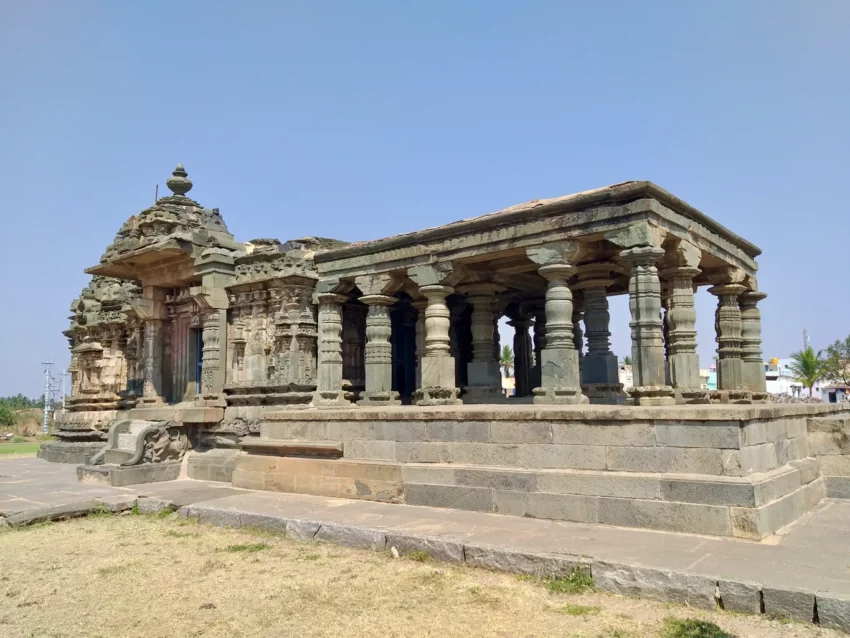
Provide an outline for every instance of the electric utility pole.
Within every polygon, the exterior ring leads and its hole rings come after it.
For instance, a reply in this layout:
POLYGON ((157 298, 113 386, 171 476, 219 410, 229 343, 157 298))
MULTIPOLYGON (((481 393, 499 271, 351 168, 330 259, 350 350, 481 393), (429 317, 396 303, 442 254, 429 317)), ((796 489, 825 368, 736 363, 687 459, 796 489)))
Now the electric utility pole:
POLYGON ((53 364, 48 358, 46 362, 43 362, 45 378, 44 400, 43 413, 43 433, 48 435, 48 425, 50 404, 51 392, 51 369, 53 364))

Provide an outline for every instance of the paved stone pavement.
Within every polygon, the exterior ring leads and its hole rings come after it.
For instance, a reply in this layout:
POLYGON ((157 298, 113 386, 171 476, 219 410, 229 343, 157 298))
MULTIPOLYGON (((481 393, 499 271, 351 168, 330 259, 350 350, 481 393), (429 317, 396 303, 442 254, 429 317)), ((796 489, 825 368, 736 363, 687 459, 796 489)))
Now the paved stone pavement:
POLYGON ((550 570, 560 564, 587 563, 600 589, 708 607, 712 605, 718 591, 727 609, 767 613, 808 621, 819 617, 821 624, 850 632, 850 501, 828 500, 781 535, 762 542, 544 520, 434 508, 234 489, 229 484, 187 480, 121 488, 77 484, 74 466, 48 463, 39 459, 0 461, 0 514, 8 518, 21 513, 34 514, 38 508, 113 499, 147 497, 138 501, 148 512, 166 506, 213 524, 262 526, 296 536, 376 549, 426 549, 437 558, 516 571, 550 570))

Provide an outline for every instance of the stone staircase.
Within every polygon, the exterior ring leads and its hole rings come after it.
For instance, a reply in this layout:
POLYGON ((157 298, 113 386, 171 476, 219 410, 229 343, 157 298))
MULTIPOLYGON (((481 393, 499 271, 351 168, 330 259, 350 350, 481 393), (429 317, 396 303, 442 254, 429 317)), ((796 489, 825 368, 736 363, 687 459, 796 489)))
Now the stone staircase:
POLYGON ((141 462, 144 451, 144 440, 147 433, 158 428, 160 423, 155 421, 135 420, 123 420, 115 423, 110 427, 107 444, 103 450, 92 458, 90 465, 106 464, 111 465, 125 466, 134 465, 141 462))

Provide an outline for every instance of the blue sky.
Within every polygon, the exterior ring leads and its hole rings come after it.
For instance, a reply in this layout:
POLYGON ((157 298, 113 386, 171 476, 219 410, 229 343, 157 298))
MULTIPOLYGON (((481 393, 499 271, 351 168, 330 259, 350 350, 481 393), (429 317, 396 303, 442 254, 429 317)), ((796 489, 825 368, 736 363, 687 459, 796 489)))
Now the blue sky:
MULTIPOLYGON (((0 277, 4 311, 0 316, 0 395, 40 392, 44 357, 68 364, 65 330, 69 304, 88 280, 82 269, 94 264, 125 219, 153 202, 155 188, 181 160, 196 185, 191 195, 208 207, 217 206, 238 239, 323 235, 348 240, 375 238, 482 214, 527 200, 560 195, 632 179, 651 179, 761 247, 759 286, 770 295, 763 303, 765 357, 787 355, 800 346, 803 327, 817 348, 850 333, 847 269, 850 234, 846 188, 850 180, 850 3, 845 0, 790 1, 634 2, 376 2, 51 2, 0 2, 0 178, 3 223, 0 277)), ((697 294, 699 352, 706 367, 714 351, 713 298, 702 290, 697 294)), ((618 356, 629 354, 627 303, 622 297, 612 300, 612 340, 618 356)))

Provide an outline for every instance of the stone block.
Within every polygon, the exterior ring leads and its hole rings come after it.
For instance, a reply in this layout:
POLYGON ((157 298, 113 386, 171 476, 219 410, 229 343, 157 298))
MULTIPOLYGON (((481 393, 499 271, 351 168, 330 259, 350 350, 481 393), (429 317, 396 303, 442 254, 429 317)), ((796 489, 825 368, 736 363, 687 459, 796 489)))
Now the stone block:
POLYGON ((507 491, 496 490, 493 497, 494 511, 500 514, 536 518, 579 522, 594 523, 598 521, 599 497, 559 494, 507 491))
POLYGON ((765 426, 766 442, 770 443, 789 438, 788 437, 788 430, 786 422, 784 418, 778 418, 765 421, 765 426))
POLYGON ((816 597, 818 614, 819 626, 823 628, 833 629, 847 633, 850 633, 850 596, 826 592, 817 592, 816 597))
POLYGON ((721 450, 721 462, 724 476, 741 476, 743 473, 741 467, 740 454, 740 450, 721 450))
POLYGON ((459 421, 429 421, 426 425, 426 437, 428 441, 445 442, 487 442, 490 438, 490 423, 486 421, 459 421))
POLYGON ((423 421, 388 421, 382 423, 380 430, 381 438, 387 441, 424 441, 428 440, 426 423, 423 421))
POLYGON ((761 539, 792 523, 802 516, 804 512, 804 496, 802 488, 797 490, 766 505, 756 508, 744 508, 730 507, 730 513, 732 524, 732 535, 741 538, 761 539))
POLYGON ((537 491, 537 475, 531 472, 513 471, 501 471, 493 469, 458 469, 454 471, 455 484, 461 486, 481 487, 502 490, 508 490, 528 492, 537 491))
POLYGON ((489 569, 503 572, 529 574, 540 577, 562 577, 570 575, 575 569, 589 569, 587 562, 578 557, 574 556, 546 553, 527 553, 504 548, 467 544, 464 550, 466 564, 470 566, 489 569))
POLYGON ((696 574, 673 572, 665 570, 622 565, 599 561, 593 563, 592 569, 595 587, 600 590, 628 596, 644 598, 687 605, 701 609, 712 610, 716 608, 716 580, 706 576, 696 574))
POLYGON ((285 526, 287 536, 293 538, 300 540, 313 540, 322 524, 314 521, 308 521, 297 519, 288 519, 285 526))
POLYGON ((270 473, 265 475, 264 479, 263 490, 287 493, 296 493, 296 488, 295 475, 287 473, 270 473))
POLYGON ((786 425, 787 433, 789 438, 795 438, 799 436, 804 436, 808 433, 806 417, 787 416, 786 419, 786 425))
POLYGON ((726 611, 753 614, 761 614, 761 587, 758 583, 738 582, 723 580, 719 580, 718 587, 722 608, 726 611))
POLYGON ((493 508, 493 491, 486 488, 480 488, 436 485, 406 484, 404 488, 405 494, 405 503, 412 505, 419 505, 476 511, 491 512, 493 508))
POLYGON ((757 445, 744 447, 740 451, 740 461, 742 473, 745 475, 752 473, 768 471, 777 467, 778 462, 776 448, 771 442, 757 445))
POLYGON ((755 506, 760 506, 765 505, 801 487, 800 473, 798 469, 783 470, 773 474, 765 480, 754 483, 752 487, 755 495, 755 506))
POLYGON ((661 481, 661 500, 665 501, 717 505, 733 505, 755 507, 756 501, 753 486, 746 482, 685 480, 674 479, 661 481))
POLYGON ((590 424, 569 422, 552 424, 553 442, 557 444, 576 445, 645 446, 655 446, 655 429, 650 423, 626 423, 613 421, 608 424, 590 424))
POLYGON ((825 476, 837 476, 850 477, 850 456, 826 456, 818 458, 821 468, 821 473, 825 476))
POLYGON ((201 462, 193 462, 191 456, 187 465, 187 477, 194 480, 210 480, 210 465, 207 461, 201 462))
POLYGON ((455 485, 454 474, 455 470, 453 468, 404 465, 401 467, 402 479, 405 484, 411 483, 445 485, 455 485))
POLYGON ((345 441, 360 440, 382 440, 382 432, 384 424, 379 421, 352 421, 332 420, 327 422, 327 438, 330 440, 345 441))
POLYGON ((140 497, 137 501, 137 507, 140 514, 154 515, 163 512, 175 511, 177 508, 173 502, 165 499, 140 497))
POLYGON ((541 445, 529 444, 518 446, 517 463, 520 467, 533 468, 574 469, 600 470, 606 468, 605 447, 601 446, 573 445, 541 445))
POLYGON ((804 458, 806 459, 797 460, 790 462, 790 465, 799 471, 801 484, 806 485, 821 476, 820 461, 814 458, 804 458))
POLYGON ((400 442, 395 444, 395 456, 397 461, 404 463, 444 463, 451 462, 452 457, 450 450, 449 443, 427 442, 423 443, 417 442, 400 442))
POLYGON ((833 476, 824 477, 826 490, 826 494, 829 498, 850 499, 850 477, 843 476, 839 477, 833 476))
POLYGON ((207 480, 222 482, 232 482, 233 465, 213 465, 211 464, 207 466, 207 480))
POLYGON ((448 443, 451 463, 493 466, 516 466, 518 462, 518 450, 519 446, 508 444, 476 443, 448 443))
POLYGON ((603 473, 571 473, 539 472, 537 480, 537 491, 551 493, 645 499, 660 499, 660 483, 658 479, 621 474, 603 473))
POLYGON ((384 532, 372 529, 337 524, 323 523, 315 534, 314 539, 349 547, 374 550, 375 551, 384 551, 386 544, 386 536, 384 532))
POLYGON ((778 465, 785 465, 796 460, 800 460, 809 456, 808 436, 800 436, 798 437, 781 440, 774 443, 777 448, 777 459, 778 465))
POLYGON ((639 447, 631 448, 607 447, 607 470, 619 471, 673 473, 684 473, 718 475, 722 474, 721 450, 706 448, 679 448, 665 447, 657 448, 649 447, 645 448, 639 447))
POLYGON ((618 526, 723 536, 728 536, 732 533, 728 507, 709 505, 658 501, 600 498, 598 523, 618 526))
POLYGON ((333 461, 328 464, 327 469, 335 476, 348 478, 383 481, 400 483, 402 480, 402 466, 399 464, 390 464, 371 462, 367 461, 361 462, 333 461))
POLYGON ((264 484, 264 480, 265 474, 258 472, 248 472, 235 469, 232 473, 232 482, 234 487, 253 490, 261 490, 265 489, 264 484))
POLYGON ((767 427, 765 421, 755 420, 754 421, 744 422, 741 428, 741 447, 767 443, 766 431, 767 427))
POLYGON ((250 513, 241 513, 240 518, 240 523, 242 527, 257 529, 267 532, 276 534, 285 535, 286 531, 287 520, 281 517, 250 513))
POLYGON ((808 434, 808 441, 810 453, 814 456, 835 455, 850 454, 850 441, 844 432, 834 432, 829 433, 816 431, 808 434))
POLYGON ((802 487, 803 495, 803 506, 804 512, 809 512, 819 505, 822 500, 826 497, 826 482, 822 477, 802 487))
POLYGON ((344 450, 343 458, 352 459, 363 459, 393 461, 396 459, 396 441, 362 441, 348 440, 343 442, 344 450))
POLYGON ((102 507, 95 501, 84 501, 36 508, 27 510, 9 515, 4 520, 7 526, 22 526, 47 521, 58 520, 77 517, 84 516, 102 507))
MULTIPOLYGON (((269 428, 268 438, 290 440, 303 440, 318 441, 329 440, 327 422, 306 421, 304 422, 285 422, 281 424, 269 424, 269 428), (277 426, 283 425, 283 430, 281 434, 274 433, 271 429, 272 425, 277 426)), ((266 435, 261 429, 261 437, 266 435)))
POLYGON ((815 597, 814 593, 782 589, 763 587, 762 592, 764 607, 764 613, 771 617, 779 619, 787 619, 809 623, 813 622, 814 615, 815 597))
POLYGON ((228 527, 237 528, 241 526, 241 514, 237 511, 205 505, 191 505, 180 509, 180 517, 184 516, 184 511, 186 517, 197 517, 202 524, 207 524, 220 527, 228 527))
POLYGON ((490 426, 490 441, 494 443, 552 444, 553 440, 552 424, 544 421, 527 421, 523 422, 505 421, 491 421, 490 426))
POLYGON ((348 498, 389 503, 403 503, 403 489, 400 481, 394 482, 363 478, 336 478, 337 483, 335 497, 342 498, 348 498))
POLYGON ((737 422, 713 422, 706 424, 668 424, 656 423, 655 430, 657 445, 666 447, 736 449, 741 448, 741 429, 737 422))
POLYGON ((839 417, 832 416, 828 417, 809 417, 807 420, 807 431, 811 433, 816 432, 822 432, 829 433, 843 430, 850 429, 850 417, 839 417))
POLYGON ((463 543, 432 537, 397 534, 387 534, 386 545, 388 549, 394 547, 402 554, 408 554, 412 552, 425 552, 433 559, 441 562, 464 563, 464 548, 463 543))
POLYGON ((121 495, 104 496, 97 499, 98 503, 112 513, 116 513, 133 509, 137 502, 137 497, 134 495, 121 495))
POLYGON ((278 457, 261 455, 250 454, 239 457, 235 463, 234 469, 245 472, 268 473, 278 472, 278 457))

